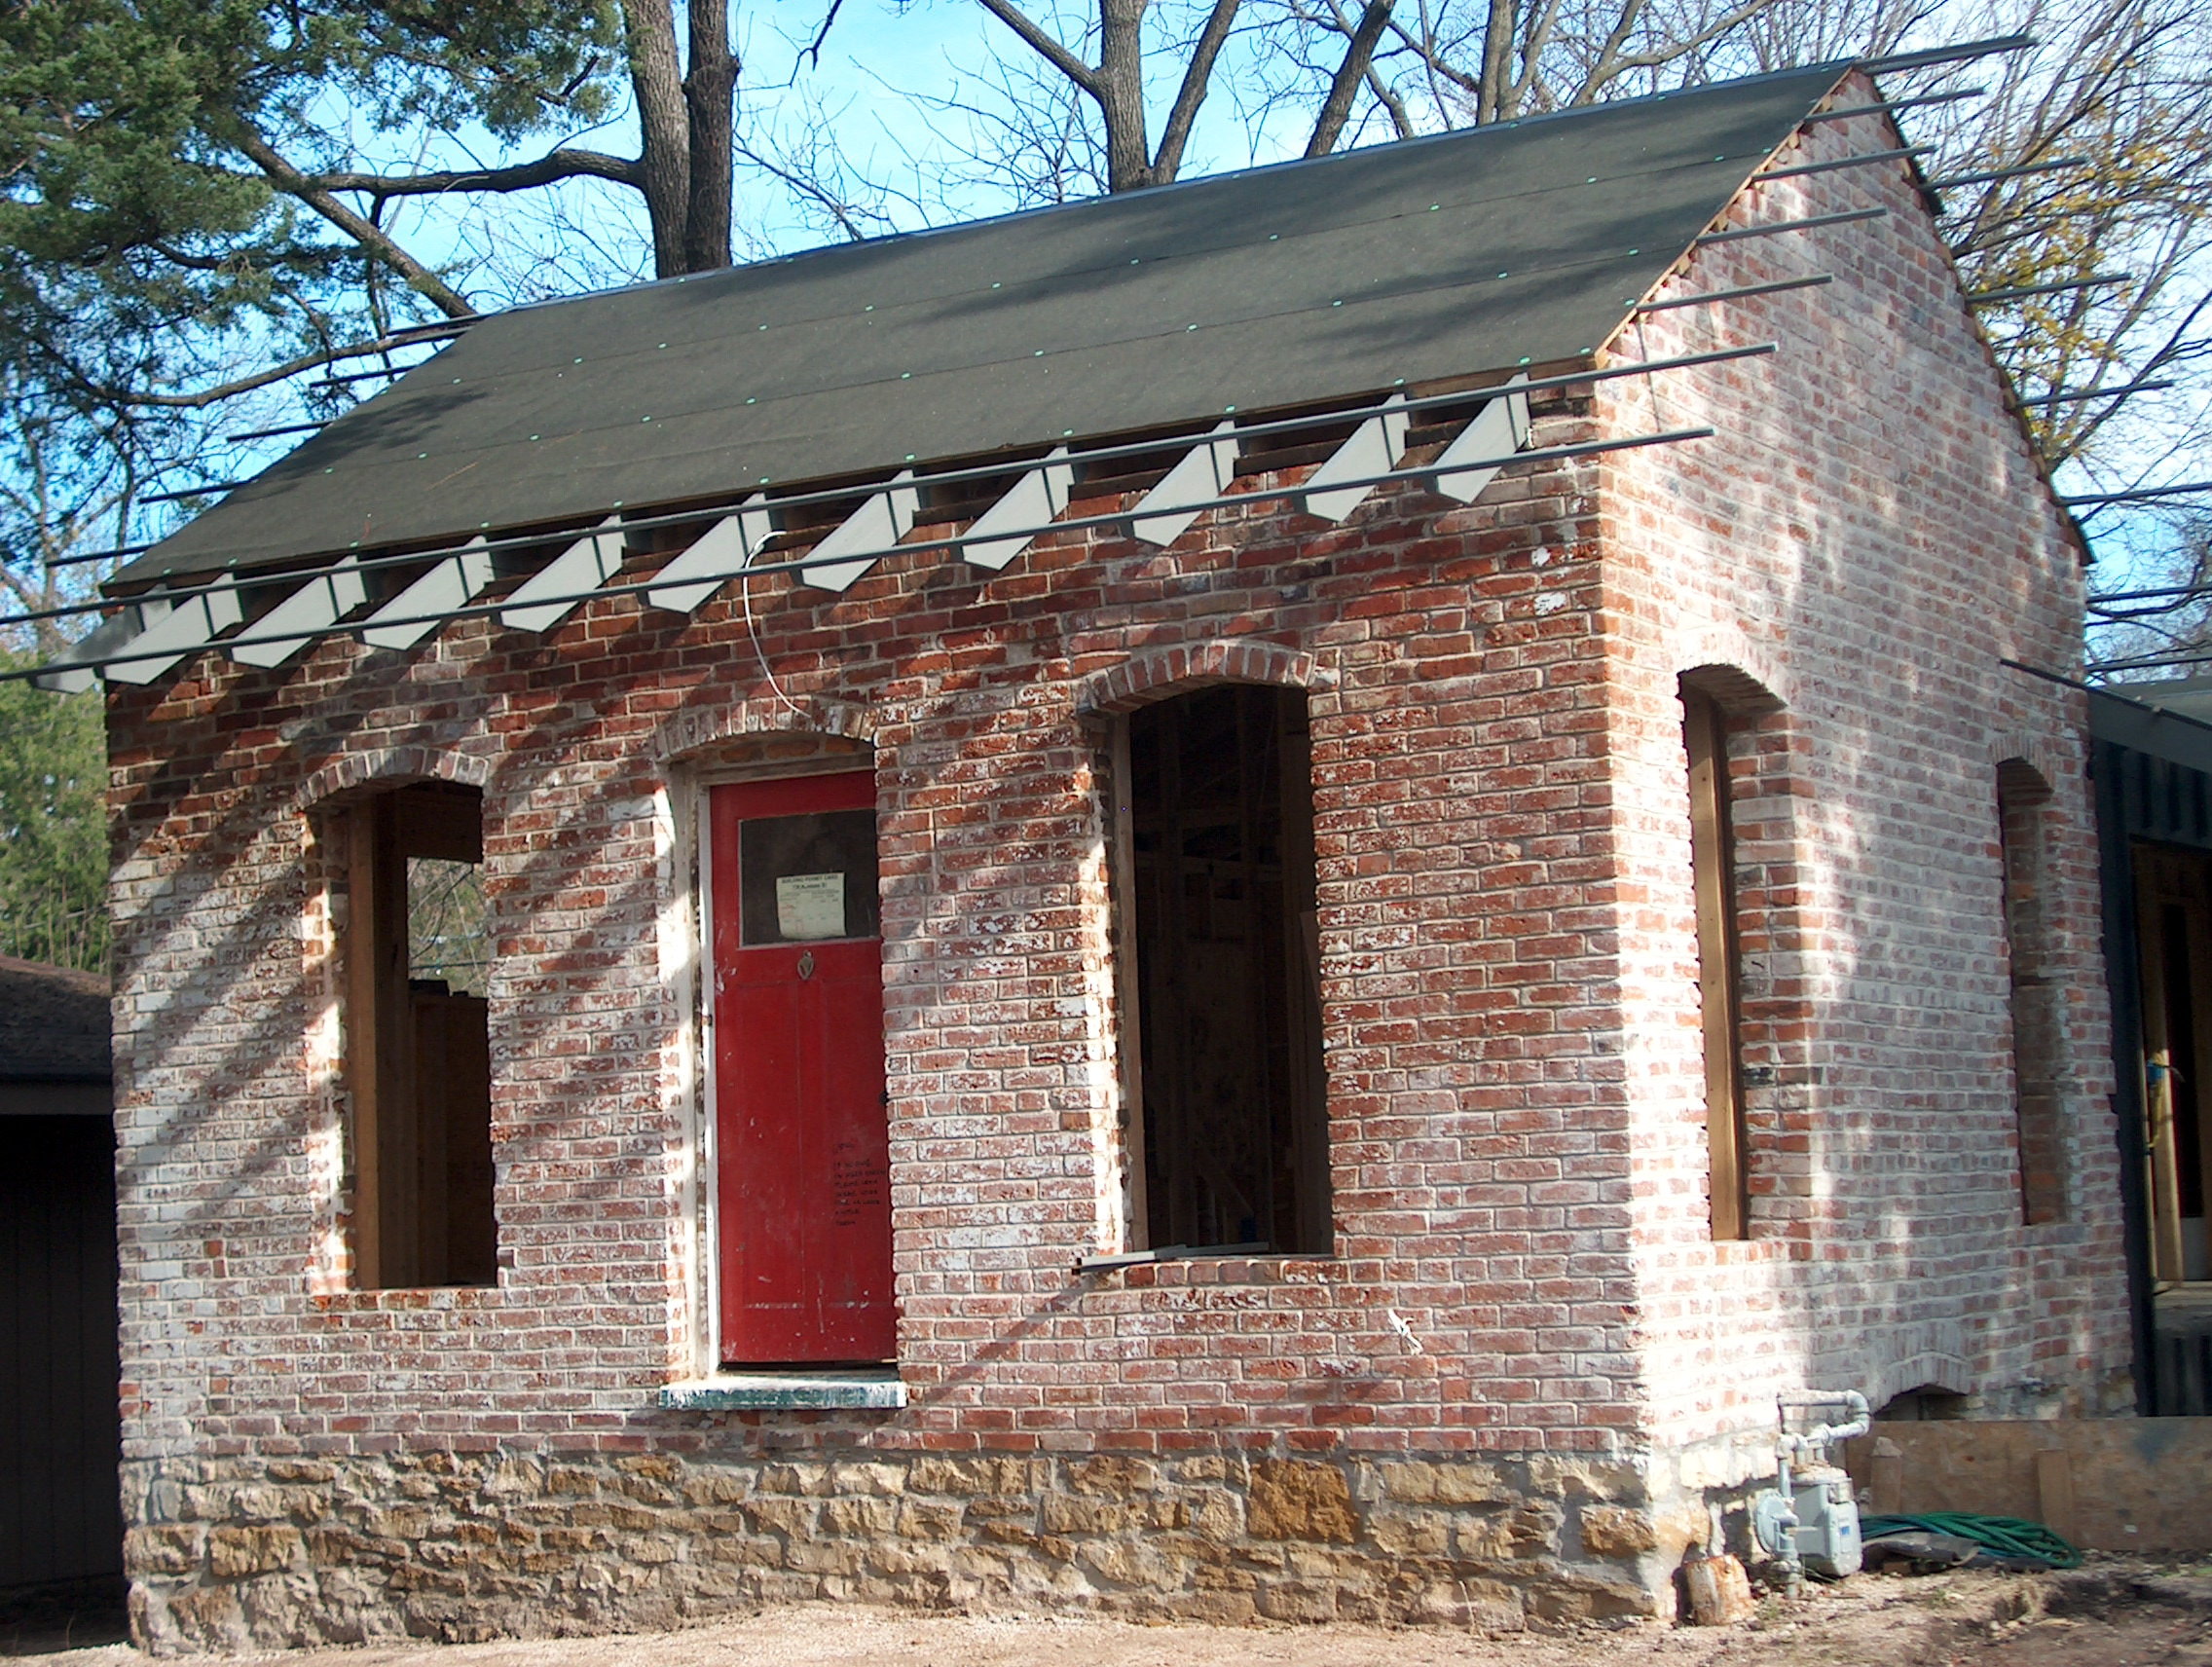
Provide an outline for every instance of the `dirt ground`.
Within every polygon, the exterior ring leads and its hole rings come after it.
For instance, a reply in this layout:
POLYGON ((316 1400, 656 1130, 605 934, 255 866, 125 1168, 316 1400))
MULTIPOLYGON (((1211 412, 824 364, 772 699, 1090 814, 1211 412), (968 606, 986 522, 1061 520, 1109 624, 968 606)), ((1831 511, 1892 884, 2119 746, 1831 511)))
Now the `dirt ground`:
MULTIPOLYGON (((1358 1626, 1255 1629, 1131 1625, 1098 1620, 924 1614, 831 1606, 781 1609, 674 1633, 457 1646, 384 1646, 247 1658, 291 1667, 1614 1667, 1658 1661, 1670 1667, 2212 1667, 2212 1570, 2104 1559, 2073 1574, 2052 1575, 1958 1573, 1927 1577, 1859 1577, 1792 1604, 1767 1599, 1753 1623, 1728 1630, 1629 1624, 1616 1629, 1500 1637, 1358 1626)), ((0 1629, 0 1656, 40 1667, 135 1667, 144 1659, 117 1641, 112 1615, 78 1619, 67 1639, 48 1627, 0 1629)), ((169 1657, 181 1664, 240 1658, 169 1657)))

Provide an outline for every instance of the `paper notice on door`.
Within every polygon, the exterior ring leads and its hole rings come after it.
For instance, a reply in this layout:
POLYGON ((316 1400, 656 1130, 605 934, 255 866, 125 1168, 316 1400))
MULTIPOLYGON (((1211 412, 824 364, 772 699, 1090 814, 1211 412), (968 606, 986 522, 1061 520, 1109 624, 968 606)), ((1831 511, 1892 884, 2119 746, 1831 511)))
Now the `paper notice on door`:
POLYGON ((836 939, 846 936, 845 876, 840 872, 779 876, 775 882, 779 935, 786 941, 836 939))

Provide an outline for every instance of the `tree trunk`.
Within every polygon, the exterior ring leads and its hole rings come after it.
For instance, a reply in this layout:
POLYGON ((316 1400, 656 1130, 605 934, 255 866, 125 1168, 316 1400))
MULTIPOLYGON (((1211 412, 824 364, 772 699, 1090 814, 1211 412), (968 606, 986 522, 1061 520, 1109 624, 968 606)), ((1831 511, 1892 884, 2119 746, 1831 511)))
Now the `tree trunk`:
POLYGON ((731 265, 734 94, 739 65, 729 47, 727 0, 689 0, 689 64, 683 87, 688 116, 688 190, 682 256, 684 271, 700 272, 731 265))
POLYGON ((1511 76, 1511 57, 1519 16, 1515 0, 1491 0, 1484 37, 1476 118, 1479 126, 1502 119, 1505 113, 1505 92, 1511 76))
POLYGON ((1109 193, 1136 190, 1154 183, 1145 119, 1141 29, 1147 0, 1101 0, 1101 46, 1097 94, 1106 134, 1109 193))
POLYGON ((690 118, 678 57, 675 23, 670 0, 622 0, 627 59, 641 127, 641 189, 645 199, 652 233, 656 277, 667 278, 684 273, 691 195, 690 118))

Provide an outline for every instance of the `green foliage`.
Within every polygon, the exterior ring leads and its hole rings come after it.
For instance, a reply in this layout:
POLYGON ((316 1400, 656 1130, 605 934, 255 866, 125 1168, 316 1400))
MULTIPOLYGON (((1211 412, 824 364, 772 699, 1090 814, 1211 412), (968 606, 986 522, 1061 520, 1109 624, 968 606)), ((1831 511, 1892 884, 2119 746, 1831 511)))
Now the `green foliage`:
MULTIPOLYGON (((104 895, 107 871, 104 796, 106 778, 101 701, 97 695, 55 696, 20 681, 0 683, 0 953, 96 971, 105 970, 109 940, 104 895)), ((0 669, 15 669, 33 656, 0 653, 0 669)))
POLYGON ((250 323, 257 347, 325 347, 368 306, 358 246, 276 189, 246 148, 271 145, 305 173, 350 165, 353 133, 480 130, 504 142, 553 125, 593 119, 608 107, 617 24, 611 0, 522 0, 465 6, 193 0, 23 0, 0 12, 0 364, 28 368, 57 398, 92 406, 122 389, 173 384, 177 358, 205 359, 211 334, 250 323))

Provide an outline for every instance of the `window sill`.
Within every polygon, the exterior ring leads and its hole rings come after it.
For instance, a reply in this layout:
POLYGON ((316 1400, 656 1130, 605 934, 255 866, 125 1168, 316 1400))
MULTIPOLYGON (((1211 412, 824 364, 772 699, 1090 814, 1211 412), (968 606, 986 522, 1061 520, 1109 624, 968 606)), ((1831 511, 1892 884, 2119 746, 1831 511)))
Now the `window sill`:
POLYGON ((1144 1250, 1089 1256, 1077 1260, 1074 1271, 1079 1275, 1114 1272, 1135 1267, 1200 1260, 1252 1259, 1328 1259, 1310 1253, 1277 1252, 1266 1241, 1214 1246, 1169 1245, 1144 1250))
POLYGON ((905 1384, 896 1375, 880 1370, 791 1373, 729 1373, 664 1386, 657 1398, 662 1409, 688 1411, 850 1409, 898 1410, 908 1404, 905 1384))

